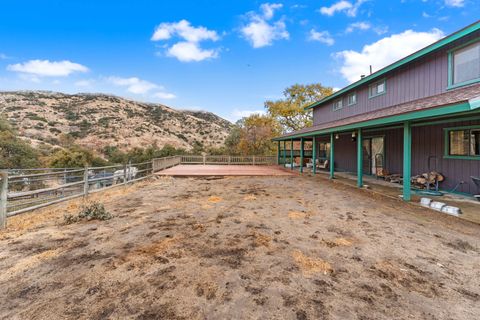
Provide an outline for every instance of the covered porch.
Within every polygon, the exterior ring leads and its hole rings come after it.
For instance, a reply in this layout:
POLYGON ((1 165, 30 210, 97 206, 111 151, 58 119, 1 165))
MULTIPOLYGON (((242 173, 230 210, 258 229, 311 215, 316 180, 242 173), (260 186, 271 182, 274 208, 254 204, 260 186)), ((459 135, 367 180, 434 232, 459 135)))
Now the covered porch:
POLYGON ((480 193, 473 181, 472 177, 480 177, 480 155, 476 154, 480 145, 476 130, 480 128, 480 99, 470 97, 479 94, 470 92, 470 96, 451 98, 457 100, 449 101, 450 95, 445 95, 443 101, 435 96, 436 101, 416 101, 381 110, 311 127, 276 138, 278 151, 278 164, 291 163, 298 157, 299 168, 292 167, 289 169, 316 174, 320 171, 317 165, 307 169, 305 163, 328 160, 329 165, 326 171, 330 179, 335 179, 338 172, 354 174, 356 178, 356 186, 363 188, 365 177, 383 177, 394 174, 399 180, 403 200, 412 201, 412 194, 418 190, 412 190, 412 177, 430 171, 445 173, 445 180, 436 186, 436 191, 455 193, 471 197, 480 193), (461 147, 449 145, 456 142, 457 129, 461 131, 469 130, 470 139, 467 148, 472 148, 474 154, 464 155, 451 154, 461 147), (306 144, 311 144, 311 151, 307 153, 305 149, 306 144), (298 156, 293 147, 297 143, 299 147, 298 156))

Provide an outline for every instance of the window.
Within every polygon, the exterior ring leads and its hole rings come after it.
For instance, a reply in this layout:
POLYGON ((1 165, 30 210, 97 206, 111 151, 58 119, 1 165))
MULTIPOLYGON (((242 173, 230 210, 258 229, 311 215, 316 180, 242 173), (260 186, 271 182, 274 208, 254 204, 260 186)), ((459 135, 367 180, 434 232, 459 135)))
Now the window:
POLYGON ((456 50, 451 53, 450 58, 450 68, 451 72, 449 81, 452 86, 458 85, 467 84, 480 80, 480 42, 476 42, 456 50))
POLYGON ((379 81, 370 85, 369 88, 369 98, 372 98, 386 93, 386 80, 383 80, 379 81))
POLYGON ((324 159, 328 159, 330 155, 330 143, 324 142, 320 142, 319 145, 319 149, 318 158, 323 160, 324 159))
POLYGON ((333 109, 334 111, 339 110, 343 108, 343 100, 341 99, 336 100, 333 104, 333 109))
POLYGON ((356 93, 352 93, 347 96, 347 102, 348 106, 350 106, 356 104, 357 100, 356 102, 356 93))
POLYGON ((447 130, 448 137, 447 156, 459 156, 476 157, 480 157, 480 128, 467 128, 463 129, 455 129, 447 130))

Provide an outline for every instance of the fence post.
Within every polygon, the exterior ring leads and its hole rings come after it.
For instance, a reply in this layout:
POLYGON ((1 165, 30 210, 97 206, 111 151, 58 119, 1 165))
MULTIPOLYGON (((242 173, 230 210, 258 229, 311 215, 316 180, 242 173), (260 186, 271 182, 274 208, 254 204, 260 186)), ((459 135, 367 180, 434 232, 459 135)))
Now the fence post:
POLYGON ((127 173, 128 179, 127 181, 131 180, 132 176, 132 170, 131 163, 131 159, 130 159, 128 164, 128 168, 127 173))
POLYGON ((123 184, 126 185, 127 177, 127 165, 128 164, 124 163, 123 174, 123 184))
POLYGON ((84 193, 84 198, 87 198, 88 193, 89 189, 88 172, 88 167, 86 166, 84 170, 84 188, 83 195, 84 193))
POLYGON ((228 165, 232 164, 231 163, 231 157, 229 154, 228 159, 228 165))
POLYGON ((8 181, 8 173, 5 171, 1 171, 0 174, 1 179, 2 179, 0 187, 0 229, 5 229, 7 225, 7 203, 8 181))
POLYGON ((206 156, 204 153, 203 158, 203 165, 207 164, 206 163, 206 156))
POLYGON ((255 164, 255 156, 254 154, 252 160, 254 166, 255 164))

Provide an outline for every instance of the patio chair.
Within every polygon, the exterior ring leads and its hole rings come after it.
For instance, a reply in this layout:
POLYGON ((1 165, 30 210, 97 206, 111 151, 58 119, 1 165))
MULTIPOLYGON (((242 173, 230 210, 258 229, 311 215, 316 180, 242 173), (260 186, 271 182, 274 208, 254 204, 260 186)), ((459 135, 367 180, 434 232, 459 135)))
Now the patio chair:
MULTIPOLYGON (((475 177, 471 176, 471 178, 474 183, 477 187, 478 190, 480 190, 480 179, 479 177, 475 177)), ((480 200, 480 194, 478 194, 473 196, 476 198, 479 202, 480 200)))
POLYGON ((327 159, 325 160, 324 160, 321 164, 319 160, 319 163, 317 164, 317 168, 323 169, 327 169, 329 164, 329 160, 327 159))

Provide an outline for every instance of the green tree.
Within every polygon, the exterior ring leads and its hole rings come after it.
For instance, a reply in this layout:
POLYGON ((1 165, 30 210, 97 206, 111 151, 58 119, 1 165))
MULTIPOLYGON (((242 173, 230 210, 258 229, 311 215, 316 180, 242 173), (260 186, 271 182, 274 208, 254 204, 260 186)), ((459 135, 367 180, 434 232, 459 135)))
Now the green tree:
POLYGON ((17 168, 27 168, 38 167, 40 166, 39 153, 29 144, 17 137, 15 132, 6 119, 0 117, 0 169, 17 168))
POLYGON ((324 87, 319 83, 315 84, 304 85, 296 84, 285 89, 283 93, 284 98, 274 101, 266 101, 265 106, 270 116, 277 120, 280 125, 283 133, 297 130, 312 125, 312 110, 304 110, 305 107, 326 97, 333 93, 333 89, 330 87, 324 87))

